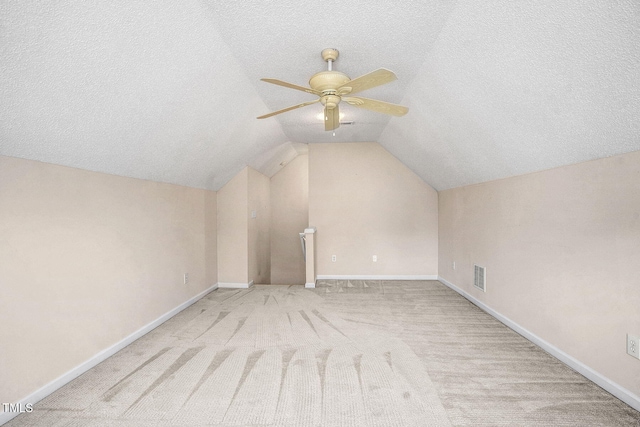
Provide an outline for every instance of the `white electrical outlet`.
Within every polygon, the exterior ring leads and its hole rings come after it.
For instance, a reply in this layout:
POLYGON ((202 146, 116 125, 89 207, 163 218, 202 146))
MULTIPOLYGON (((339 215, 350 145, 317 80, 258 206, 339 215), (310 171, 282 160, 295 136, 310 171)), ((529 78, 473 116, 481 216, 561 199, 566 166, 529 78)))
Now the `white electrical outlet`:
POLYGON ((188 284, 189 280, 189 276, 187 272, 186 274, 185 272, 183 280, 185 285, 188 284))
POLYGON ((632 334, 627 334, 627 353, 632 356, 636 358, 640 359, 640 339, 638 336, 630 335, 632 334))
POLYGON ((331 262, 336 262, 336 255, 332 255, 331 260, 333 261, 331 262))
POLYGON ((453 261, 452 266, 453 270, 456 270, 456 263, 457 262, 453 261))
POLYGON ((377 262, 377 255, 373 255, 372 259, 374 261, 372 262, 377 262))

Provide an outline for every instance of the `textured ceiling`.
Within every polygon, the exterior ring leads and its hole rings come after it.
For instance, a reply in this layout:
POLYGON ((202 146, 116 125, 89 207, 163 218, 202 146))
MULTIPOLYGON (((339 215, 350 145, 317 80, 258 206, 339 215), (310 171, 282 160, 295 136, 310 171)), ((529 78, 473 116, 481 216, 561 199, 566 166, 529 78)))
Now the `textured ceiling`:
POLYGON ((459 1, 344 1, 300 2, 216 1, 100 2, 60 1, 48 3, 7 0, 0 2, 0 154, 31 159, 120 175, 217 190, 247 164, 270 176, 312 142, 377 141, 438 190, 495 179, 640 149, 640 5, 636 0, 567 2, 459 1), (333 46, 341 52, 335 68, 354 78, 383 66, 396 72, 399 81, 361 93, 367 97, 408 105, 410 112, 399 119, 341 104, 344 119, 356 124, 340 127, 333 136, 316 117, 321 110, 318 104, 260 121, 254 117, 315 98, 311 95, 258 81, 267 76, 306 86, 311 75, 326 68, 319 51, 333 46))

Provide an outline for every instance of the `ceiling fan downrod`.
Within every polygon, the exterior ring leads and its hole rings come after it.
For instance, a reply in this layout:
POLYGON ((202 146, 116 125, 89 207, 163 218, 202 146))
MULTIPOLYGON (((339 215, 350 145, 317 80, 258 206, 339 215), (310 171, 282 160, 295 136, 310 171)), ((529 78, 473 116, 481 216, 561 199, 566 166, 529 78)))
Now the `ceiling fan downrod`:
POLYGON ((339 55, 339 51, 337 49, 333 48, 327 48, 322 50, 321 55, 324 61, 325 60, 328 64, 328 71, 332 71, 332 66, 333 62, 337 59, 339 55))

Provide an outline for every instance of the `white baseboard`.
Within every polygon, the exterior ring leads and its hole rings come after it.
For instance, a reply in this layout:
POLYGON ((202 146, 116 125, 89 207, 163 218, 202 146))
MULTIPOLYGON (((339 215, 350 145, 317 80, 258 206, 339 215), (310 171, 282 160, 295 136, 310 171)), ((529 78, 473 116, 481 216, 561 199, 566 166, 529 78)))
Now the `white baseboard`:
POLYGON ((249 283, 235 282, 218 282, 218 287, 221 288, 228 288, 243 289, 247 289, 254 285, 254 281, 250 281, 249 283))
MULTIPOLYGON (((214 285, 198 294, 144 326, 110 347, 101 351, 86 361, 74 368, 17 402, 10 403, 18 403, 20 408, 24 408, 26 404, 35 404, 58 389, 92 368, 157 327, 211 292, 218 288, 218 283, 214 285)), ((4 424, 20 414, 16 412, 0 412, 0 425, 4 424)))
POLYGON ((342 280, 438 280, 438 275, 318 275, 317 278, 319 280, 329 280, 333 279, 342 280))
POLYGON ((305 283, 305 288, 315 288, 315 282, 311 282, 309 283, 305 283))
POLYGON ((522 336, 538 346, 574 370, 604 389, 636 410, 640 411, 640 397, 604 376, 561 350, 548 342, 529 331, 513 321, 497 312, 478 300, 474 297, 445 279, 439 276, 438 280, 442 283, 461 295, 499 321, 522 336))

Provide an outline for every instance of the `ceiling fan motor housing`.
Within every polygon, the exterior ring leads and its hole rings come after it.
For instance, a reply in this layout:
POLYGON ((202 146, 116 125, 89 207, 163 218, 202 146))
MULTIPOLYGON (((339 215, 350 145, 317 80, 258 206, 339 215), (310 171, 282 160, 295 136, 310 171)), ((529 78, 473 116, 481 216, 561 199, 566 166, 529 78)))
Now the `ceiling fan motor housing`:
POLYGON ((322 93, 321 102, 326 108, 331 109, 335 108, 337 106, 341 99, 336 90, 350 81, 350 78, 343 73, 336 71, 323 71, 313 75, 309 81, 310 87, 322 93))
POLYGON ((313 75, 309 81, 310 87, 320 92, 331 91, 336 92, 338 88, 339 88, 351 80, 347 75, 338 71, 323 71, 313 75))

